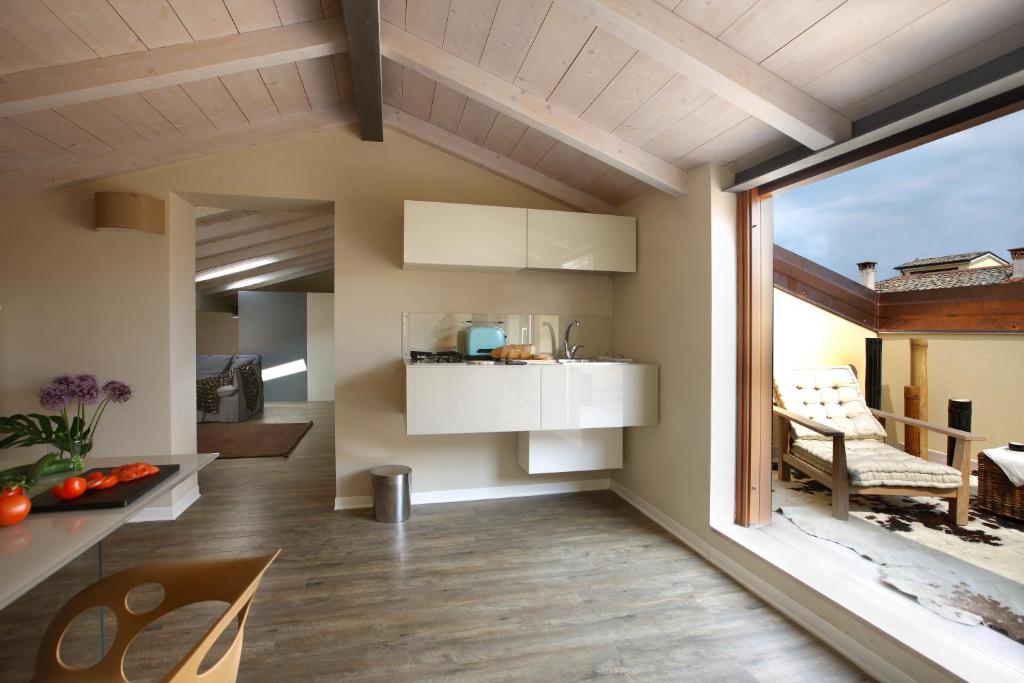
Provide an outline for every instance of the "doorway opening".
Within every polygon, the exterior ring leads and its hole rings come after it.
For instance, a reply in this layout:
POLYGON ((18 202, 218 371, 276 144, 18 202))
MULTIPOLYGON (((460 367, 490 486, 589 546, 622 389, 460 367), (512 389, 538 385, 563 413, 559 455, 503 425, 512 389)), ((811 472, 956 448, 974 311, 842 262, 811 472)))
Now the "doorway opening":
POLYGON ((196 209, 195 255, 196 319, 196 391, 197 451, 218 452, 223 459, 300 457, 334 449, 334 324, 333 319, 334 203, 280 199, 205 196, 196 209))

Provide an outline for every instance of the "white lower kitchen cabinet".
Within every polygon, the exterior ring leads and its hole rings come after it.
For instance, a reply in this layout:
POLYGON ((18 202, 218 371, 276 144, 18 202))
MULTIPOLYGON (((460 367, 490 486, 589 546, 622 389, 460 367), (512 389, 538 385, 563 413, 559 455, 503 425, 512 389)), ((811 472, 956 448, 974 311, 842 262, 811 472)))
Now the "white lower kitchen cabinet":
POLYGON ((535 440, 528 450, 542 449, 544 465, 527 460, 526 471, 569 471, 615 467, 616 456, 621 460, 621 428, 653 425, 658 423, 658 366, 645 364, 586 363, 530 366, 430 364, 406 366, 406 428, 409 435, 503 432, 529 432, 529 436, 520 435, 520 440, 535 440), (609 449, 613 433, 618 435, 618 457, 609 449), (573 455, 560 461, 552 455, 560 449, 573 455), (592 449, 594 461, 582 453, 592 449), (566 469, 537 469, 562 466, 566 469))
POLYGON ((541 398, 541 428, 545 430, 587 429, 655 425, 658 421, 658 366, 645 364, 569 364, 542 367, 541 398))
POLYGON ((621 428, 604 429, 586 429, 539 431, 519 433, 517 443, 517 458, 520 465, 527 473, 531 474, 618 469, 623 465, 623 432, 621 428))
POLYGON ((478 366, 421 365, 406 367, 406 418, 407 434, 414 435, 529 431, 541 429, 541 366, 478 366))

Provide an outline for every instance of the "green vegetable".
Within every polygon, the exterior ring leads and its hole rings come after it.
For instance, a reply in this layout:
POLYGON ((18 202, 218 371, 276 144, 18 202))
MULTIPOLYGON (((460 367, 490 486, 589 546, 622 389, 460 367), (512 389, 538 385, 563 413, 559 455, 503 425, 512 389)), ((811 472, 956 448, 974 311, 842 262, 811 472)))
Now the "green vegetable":
POLYGON ((58 453, 48 453, 34 463, 19 466, 0 471, 0 486, 17 486, 30 487, 35 485, 41 477, 56 474, 81 470, 84 465, 84 459, 79 456, 61 459, 58 453))

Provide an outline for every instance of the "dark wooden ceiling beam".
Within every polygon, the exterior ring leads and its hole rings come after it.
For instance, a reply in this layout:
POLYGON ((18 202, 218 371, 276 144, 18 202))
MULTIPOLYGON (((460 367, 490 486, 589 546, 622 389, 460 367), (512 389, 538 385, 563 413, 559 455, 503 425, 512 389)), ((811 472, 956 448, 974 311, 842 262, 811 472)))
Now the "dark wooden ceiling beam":
POLYGON ((382 87, 379 16, 377 0, 342 0, 342 8, 349 44, 349 53, 361 138, 365 141, 383 141, 382 87))

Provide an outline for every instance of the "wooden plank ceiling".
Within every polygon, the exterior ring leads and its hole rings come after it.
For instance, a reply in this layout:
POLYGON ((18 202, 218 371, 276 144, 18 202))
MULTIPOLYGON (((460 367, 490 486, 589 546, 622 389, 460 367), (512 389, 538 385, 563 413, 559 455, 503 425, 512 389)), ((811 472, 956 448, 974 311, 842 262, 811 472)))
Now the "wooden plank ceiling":
POLYGON ((322 212, 228 210, 205 214, 196 219, 196 290, 206 296, 232 295, 241 290, 255 290, 334 269, 333 205, 325 204, 322 212))
MULTIPOLYGON (((606 211, 653 186, 676 195, 685 192, 685 170, 709 160, 739 171, 800 144, 819 145, 842 134, 844 123, 881 109, 1024 45, 1024 1, 1004 0, 555 0, 380 0, 384 123, 585 210, 606 211)), ((4 0, 0 32, 0 113, 11 114, 0 120, 0 198, 91 178, 354 123, 352 78, 338 0, 4 0)))

